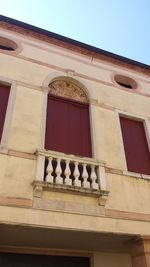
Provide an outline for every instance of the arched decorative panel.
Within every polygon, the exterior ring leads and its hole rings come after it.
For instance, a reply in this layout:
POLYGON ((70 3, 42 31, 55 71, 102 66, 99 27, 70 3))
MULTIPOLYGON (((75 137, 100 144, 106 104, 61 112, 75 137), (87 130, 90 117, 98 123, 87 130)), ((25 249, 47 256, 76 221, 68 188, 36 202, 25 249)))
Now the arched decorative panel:
POLYGON ((62 79, 57 79, 52 82, 49 86, 50 88, 49 93, 52 95, 63 97, 68 99, 77 101, 85 103, 88 103, 88 99, 87 96, 83 90, 77 83, 78 82, 73 82, 74 80, 70 78, 60 78, 62 79))

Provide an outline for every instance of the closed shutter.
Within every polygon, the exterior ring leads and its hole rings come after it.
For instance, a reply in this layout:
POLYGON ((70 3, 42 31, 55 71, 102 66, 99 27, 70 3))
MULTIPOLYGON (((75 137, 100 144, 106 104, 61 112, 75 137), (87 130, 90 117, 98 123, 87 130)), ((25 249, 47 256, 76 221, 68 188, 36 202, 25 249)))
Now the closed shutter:
POLYGON ((133 120, 128 118, 122 117, 120 117, 121 128, 122 132, 124 147, 127 165, 128 171, 145 174, 150 174, 150 157, 148 145, 146 136, 144 126, 142 121, 133 120))
POLYGON ((74 155, 90 157, 92 156, 91 149, 90 125, 89 120, 89 108, 88 104, 78 102, 65 99, 59 97, 55 97, 50 95, 48 98, 47 113, 46 129, 45 144, 45 148, 47 149, 74 155))
POLYGON ((0 139, 1 141, 3 129, 5 118, 7 107, 10 90, 10 87, 2 84, 0 84, 0 139))

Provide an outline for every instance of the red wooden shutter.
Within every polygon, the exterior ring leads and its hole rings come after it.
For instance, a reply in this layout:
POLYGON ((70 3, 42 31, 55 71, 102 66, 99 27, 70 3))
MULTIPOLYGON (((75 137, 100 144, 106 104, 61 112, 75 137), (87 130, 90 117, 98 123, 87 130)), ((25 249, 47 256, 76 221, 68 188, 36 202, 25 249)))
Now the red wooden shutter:
POLYGON ((5 118, 6 112, 8 101, 10 91, 10 87, 2 84, 0 84, 0 139, 1 141, 3 129, 5 118))
POLYGON ((142 121, 138 121, 122 117, 120 117, 121 128, 122 132, 124 147, 127 165, 128 171, 145 174, 150 174, 150 157, 148 145, 145 132, 143 123, 142 121))
POLYGON ((80 103, 58 97, 52 96, 48 96, 47 115, 46 131, 45 142, 45 148, 49 150, 59 151, 60 152, 82 156, 91 157, 91 139, 90 134, 89 113, 89 109, 88 104, 80 103))

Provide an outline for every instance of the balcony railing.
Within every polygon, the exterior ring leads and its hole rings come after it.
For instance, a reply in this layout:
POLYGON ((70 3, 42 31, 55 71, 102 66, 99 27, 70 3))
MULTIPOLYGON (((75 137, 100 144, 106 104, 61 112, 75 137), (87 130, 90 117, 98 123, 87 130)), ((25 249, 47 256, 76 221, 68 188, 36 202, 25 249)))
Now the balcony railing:
POLYGON ((83 157, 78 157, 71 155, 65 155, 67 154, 51 151, 47 151, 43 150, 37 152, 37 163, 36 180, 34 181, 34 185, 37 191, 50 188, 68 189, 80 192, 95 193, 99 194, 103 192, 108 193, 106 189, 105 168, 104 166, 105 164, 94 159, 83 157))

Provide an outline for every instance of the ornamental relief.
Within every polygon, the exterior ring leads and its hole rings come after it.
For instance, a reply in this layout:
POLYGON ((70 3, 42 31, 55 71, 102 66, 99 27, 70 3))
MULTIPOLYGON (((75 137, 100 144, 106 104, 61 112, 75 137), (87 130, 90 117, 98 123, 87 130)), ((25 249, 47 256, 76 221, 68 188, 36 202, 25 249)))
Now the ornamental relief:
POLYGON ((60 79, 62 80, 57 80, 52 82, 49 86, 50 87, 49 94, 62 97, 69 99, 86 103, 88 103, 88 99, 86 95, 82 89, 77 85, 68 79, 60 79))

